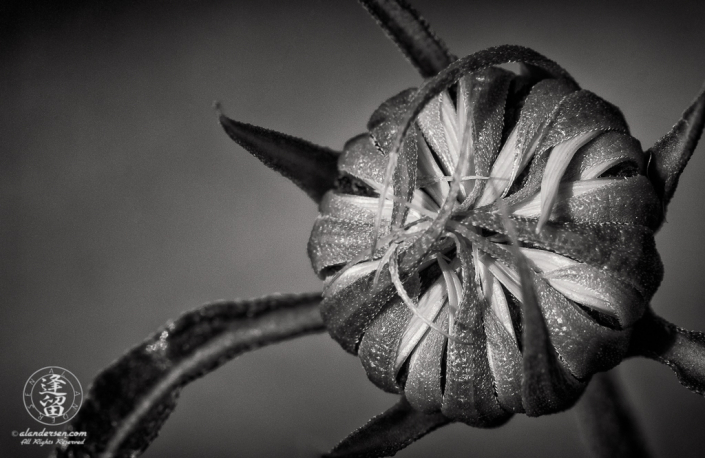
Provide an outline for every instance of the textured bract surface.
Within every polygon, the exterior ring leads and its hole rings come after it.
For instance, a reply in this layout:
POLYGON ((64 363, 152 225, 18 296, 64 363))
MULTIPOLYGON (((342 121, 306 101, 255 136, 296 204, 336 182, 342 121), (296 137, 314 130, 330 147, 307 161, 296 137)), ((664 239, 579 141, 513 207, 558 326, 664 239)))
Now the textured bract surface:
MULTIPOLYGON (((596 95, 580 88, 555 64, 527 52, 523 53, 548 71, 538 72, 534 66, 523 66, 520 75, 489 65, 476 65, 473 56, 460 60, 419 89, 406 90, 383 103, 370 119, 367 133, 349 140, 338 162, 339 176, 336 188, 324 195, 309 243, 309 255, 316 273, 327 281, 321 311, 330 333, 346 350, 359 355, 370 379, 384 390, 403 394, 412 406, 423 412, 441 412, 451 419, 477 426, 496 426, 520 411, 534 416, 565 410, 578 399, 591 375, 619 364, 628 349, 632 324, 642 316, 663 275, 662 266, 654 245, 654 232, 662 221, 662 204, 645 173, 647 161, 639 142, 631 136, 620 110, 596 95), (532 284, 550 344, 547 366, 558 391, 538 401, 527 387, 538 376, 526 373, 523 340, 526 308, 516 256, 510 251, 510 233, 514 229, 529 270, 532 284), (395 139, 403 133, 402 147, 396 150, 395 139), (392 172, 389 184, 384 183, 388 166, 392 172), (383 205, 378 201, 387 190, 383 205)), ((523 60, 502 49, 499 60, 523 60)))

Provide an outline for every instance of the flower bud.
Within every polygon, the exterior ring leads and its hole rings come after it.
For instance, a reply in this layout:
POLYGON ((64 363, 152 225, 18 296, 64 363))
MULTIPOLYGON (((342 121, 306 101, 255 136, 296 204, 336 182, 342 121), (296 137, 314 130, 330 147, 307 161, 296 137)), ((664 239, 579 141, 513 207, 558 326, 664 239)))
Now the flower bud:
POLYGON ((664 274, 653 237, 662 220, 662 203, 646 174, 647 159, 618 109, 588 90, 581 90, 557 65, 525 48, 504 47, 457 61, 419 89, 405 90, 382 104, 368 122, 368 132, 348 141, 339 159, 336 186, 323 197, 307 249, 315 271, 327 282, 321 311, 329 332, 347 351, 359 355, 369 378, 383 390, 403 394, 415 409, 425 412, 441 412, 449 418, 476 426, 494 427, 520 411, 536 417, 572 407, 592 374, 615 367, 626 355, 632 326, 643 314, 664 274), (518 52, 529 64, 518 75, 493 65, 514 59, 518 52))

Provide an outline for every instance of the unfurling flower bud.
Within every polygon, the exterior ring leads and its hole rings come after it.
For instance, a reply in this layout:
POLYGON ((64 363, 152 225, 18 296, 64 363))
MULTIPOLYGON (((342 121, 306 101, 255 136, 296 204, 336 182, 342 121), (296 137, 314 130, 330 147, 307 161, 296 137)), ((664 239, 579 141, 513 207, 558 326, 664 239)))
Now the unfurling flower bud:
POLYGON ((369 133, 350 139, 339 159, 337 185, 323 197, 309 243, 309 255, 316 273, 327 281, 321 312, 330 333, 346 350, 359 356, 370 380, 384 390, 403 394, 413 407, 423 412, 441 412, 448 418, 477 426, 497 426, 519 411, 534 416, 561 411, 573 405, 594 373, 615 367, 627 354, 632 326, 643 314, 662 278, 663 270, 654 242, 654 233, 663 221, 663 203, 646 174, 648 158, 630 133, 620 110, 593 93, 582 89, 556 64, 526 48, 504 46, 459 59, 418 89, 406 90, 382 104, 368 122, 369 133), (525 62, 519 75, 495 66, 510 61, 525 62))
MULTIPOLYGON (((431 431, 454 420, 480 427, 500 426, 516 412, 536 416, 562 411, 574 405, 595 373, 611 369, 628 356, 645 356, 670 366, 682 384, 695 393, 705 394, 705 334, 674 326, 653 313, 649 304, 664 275, 654 239, 681 175, 705 126, 705 87, 671 130, 646 152, 630 134, 621 110, 589 91, 583 90, 561 66, 526 47, 504 45, 457 59, 406 0, 360 0, 425 79, 422 87, 403 91, 382 104, 371 116, 365 133, 350 139, 340 153, 283 134, 220 117, 228 135, 272 168, 287 176, 318 203, 320 212, 312 231, 307 251, 315 271, 325 282, 320 312, 328 332, 346 351, 359 356, 369 378, 383 390, 403 395, 397 404, 359 429, 334 448, 331 456, 389 456, 431 431), (519 63, 518 75, 500 66, 512 62, 519 63)), ((610 447, 641 456, 642 442, 622 403, 607 399, 614 425, 610 447)), ((587 419, 595 431, 604 431, 594 419, 606 412, 594 399, 608 397, 609 377, 600 377, 601 394, 588 396, 587 419)))

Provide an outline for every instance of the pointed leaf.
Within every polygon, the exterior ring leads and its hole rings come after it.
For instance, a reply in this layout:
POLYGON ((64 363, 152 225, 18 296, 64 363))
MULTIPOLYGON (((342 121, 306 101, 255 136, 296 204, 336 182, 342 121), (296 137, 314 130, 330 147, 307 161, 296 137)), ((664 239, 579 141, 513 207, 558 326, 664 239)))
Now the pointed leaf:
POLYGON ((456 59, 448 50, 442 40, 435 35, 428 24, 413 7, 403 0, 360 0, 360 2, 401 50, 407 58, 419 71, 422 77, 427 78, 434 76, 456 59))
POLYGON ((159 331, 115 362, 96 377, 80 412, 70 424, 69 430, 86 431, 90 442, 66 446, 55 451, 55 457, 76 457, 91 456, 116 457, 136 456, 145 450, 157 435, 161 427, 175 407, 181 388, 190 382, 212 371, 231 359, 247 351, 291 338, 325 330, 317 307, 322 297, 319 293, 296 295, 273 295, 246 301, 212 303, 185 314, 159 331))
POLYGON ((230 138, 256 157, 267 166, 289 179, 318 204, 326 192, 334 187, 334 182, 338 175, 337 162, 340 152, 316 145, 298 138, 256 126, 232 120, 220 113, 219 119, 222 126, 230 138))
POLYGON ((396 405, 372 419, 365 425, 354 432, 340 443, 326 456, 330 458, 373 458, 390 456, 436 429, 449 423, 449 419, 439 413, 429 414, 423 414, 413 409, 406 399, 402 397, 396 405))
POLYGON ((648 175, 663 201, 664 207, 668 205, 676 189, 680 175, 683 171, 695 149, 705 126, 705 85, 698 96, 685 111, 680 119, 671 130, 646 152, 652 158, 649 166, 648 175))
POLYGON ((680 383, 695 393, 705 396, 705 333, 685 330, 655 315, 652 310, 647 310, 643 318, 635 324, 634 328, 630 353, 656 360, 670 367, 675 373, 680 383))
POLYGON ((644 436, 632 412, 631 406, 626 397, 626 392, 620 385, 619 380, 614 372, 596 373, 575 409, 583 442, 594 458, 647 458, 651 456, 648 450, 644 436))

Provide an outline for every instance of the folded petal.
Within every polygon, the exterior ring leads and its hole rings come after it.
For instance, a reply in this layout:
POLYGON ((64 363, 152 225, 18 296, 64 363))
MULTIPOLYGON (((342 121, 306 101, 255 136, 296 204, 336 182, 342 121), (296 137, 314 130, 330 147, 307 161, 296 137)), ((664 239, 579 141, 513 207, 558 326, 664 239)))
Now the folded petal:
MULTIPOLYGON (((510 83, 515 74, 496 68, 490 68, 478 72, 463 79, 471 81, 471 90, 468 97, 469 116, 473 116, 475 128, 473 132, 474 138, 473 160, 474 169, 472 174, 485 177, 490 176, 490 171, 500 151, 504 121, 505 106, 510 83)), ((485 185, 486 180, 476 180, 471 193, 467 196, 464 207, 469 207, 481 193, 485 185)))
POLYGON ((481 207, 492 203, 501 196, 506 195, 515 179, 534 156, 536 149, 541 141, 544 128, 555 115, 562 100, 569 94, 578 90, 577 86, 574 82, 564 79, 548 79, 539 82, 533 86, 522 107, 519 119, 511 134, 506 141, 492 168, 490 176, 494 178, 485 188, 482 195, 476 203, 476 207, 481 207))
POLYGON ((376 386, 385 391, 395 393, 401 393, 403 388, 398 379, 396 365, 397 353, 405 330, 413 315, 406 305, 399 298, 395 298, 374 320, 364 334, 360 343, 358 354, 368 377, 376 386))
MULTIPOLYGON (((637 290, 646 300, 650 300, 663 277, 663 266, 656 250, 653 230, 640 226, 606 223, 598 225, 577 223, 547 223, 539 235, 536 231, 536 221, 509 216, 515 223, 520 241, 529 243, 536 247, 552 251, 598 268, 603 268, 637 290)), ((499 215, 481 210, 475 210, 463 218, 464 223, 502 234, 506 234, 499 215)))
POLYGON ((610 169, 619 165, 631 167, 630 173, 644 175, 646 168, 646 155, 642 150, 638 140, 622 132, 609 131, 603 133, 581 148, 575 155, 565 173, 564 180, 568 181, 581 180, 587 180, 599 177, 610 169))
MULTIPOLYGON (((554 204, 547 220, 559 222, 575 222, 593 224, 601 224, 605 222, 644 226, 648 228, 655 229, 661 220, 661 211, 660 202, 647 178, 640 175, 624 178, 601 178, 561 183, 557 189, 554 204)), ((542 214, 541 195, 538 194, 531 198, 511 206, 511 211, 513 215, 529 218, 537 218, 542 214)))
MULTIPOLYGON (((442 371, 444 367, 443 360, 448 339, 442 334, 433 330, 429 330, 415 349, 409 361, 408 375, 404 389, 404 395, 415 409, 424 413, 440 412, 443 398, 441 380, 444 375, 442 371)), ((444 308, 434 322, 448 333, 447 325, 449 316, 448 308, 444 308)))
POLYGON ((555 146, 549 155, 543 175, 540 192, 541 206, 540 216, 537 225, 537 230, 540 230, 549 218, 554 204, 560 183, 567 167, 577 150, 598 135, 600 131, 590 131, 578 135, 555 146))
POLYGON ((549 338, 548 326, 544 319, 547 310, 539 305, 544 299, 540 287, 540 281, 529 267, 528 261, 520 249, 517 231, 509 217, 505 206, 502 210, 502 219, 509 236, 511 244, 510 249, 516 270, 516 276, 521 289, 520 293, 522 308, 522 366, 523 370, 522 391, 522 401, 526 414, 530 416, 538 416, 550 412, 559 412, 572 406, 584 389, 585 383, 577 379, 564 367, 563 360, 556 354, 554 338, 549 338))
POLYGON ((384 172, 388 158, 377 149, 368 133, 364 133, 353 138, 346 143, 338 161, 338 167, 341 173, 348 174, 361 180, 373 189, 379 193, 381 189, 384 178, 384 172))
POLYGON ((488 360, 494 381, 494 388, 500 405, 505 411, 516 413, 524 413, 522 402, 522 357, 515 336, 509 333, 502 322, 491 309, 486 309, 485 313, 484 322, 487 344, 488 360))

